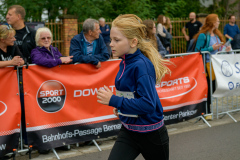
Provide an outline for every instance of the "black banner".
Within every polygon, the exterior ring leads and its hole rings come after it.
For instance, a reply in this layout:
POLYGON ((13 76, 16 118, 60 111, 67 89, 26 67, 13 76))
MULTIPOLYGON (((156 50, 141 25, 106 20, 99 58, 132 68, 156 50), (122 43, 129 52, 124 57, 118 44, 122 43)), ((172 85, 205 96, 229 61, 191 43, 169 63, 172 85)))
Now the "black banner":
POLYGON ((59 147, 65 145, 72 144, 80 142, 87 141, 95 139, 104 138, 111 136, 117 135, 121 127, 121 123, 120 120, 114 120, 110 121, 104 122, 99 123, 82 125, 72 125, 53 128, 35 131, 27 132, 28 134, 28 141, 30 145, 33 145, 33 148, 42 150, 43 149, 49 149, 59 147))
POLYGON ((17 149, 18 147, 19 138, 20 134, 19 133, 15 133, 15 134, 3 136, 0 136, 0 157, 2 157, 6 154, 14 151, 13 150, 13 149, 17 149))
POLYGON ((201 115, 205 110, 204 108, 205 108, 206 101, 203 101, 203 102, 196 104, 194 104, 182 107, 176 110, 172 111, 164 112, 164 123, 167 125, 182 122, 186 120, 188 120, 196 117, 201 115))

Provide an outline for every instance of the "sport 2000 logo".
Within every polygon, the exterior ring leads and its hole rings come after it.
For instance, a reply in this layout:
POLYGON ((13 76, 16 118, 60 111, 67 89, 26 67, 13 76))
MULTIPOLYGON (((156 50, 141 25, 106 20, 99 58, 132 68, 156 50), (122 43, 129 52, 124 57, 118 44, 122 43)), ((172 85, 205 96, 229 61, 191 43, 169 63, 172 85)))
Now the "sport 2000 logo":
POLYGON ((43 111, 47 112, 52 113, 60 111, 63 107, 65 103, 66 97, 66 90, 64 86, 61 82, 54 80, 49 80, 42 83, 37 93, 37 101, 39 106, 43 111))

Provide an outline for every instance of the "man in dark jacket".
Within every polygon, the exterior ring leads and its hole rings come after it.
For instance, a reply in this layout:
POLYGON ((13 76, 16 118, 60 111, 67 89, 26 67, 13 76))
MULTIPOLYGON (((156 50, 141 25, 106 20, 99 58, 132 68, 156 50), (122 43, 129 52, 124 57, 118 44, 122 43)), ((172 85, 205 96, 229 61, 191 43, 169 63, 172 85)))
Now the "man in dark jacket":
POLYGON ((109 59, 109 54, 107 48, 103 39, 101 35, 99 34, 101 33, 99 23, 97 20, 88 18, 90 19, 85 20, 83 24, 83 31, 79 34, 73 37, 71 41, 70 48, 70 55, 73 56, 73 63, 79 62, 82 63, 90 63, 96 66, 96 68, 100 68, 101 66, 101 62, 105 61, 109 59))
POLYGON ((18 5, 13 5, 8 8, 8 11, 6 17, 7 23, 12 26, 12 28, 16 30, 16 34, 15 36, 16 40, 15 43, 19 48, 25 59, 25 62, 31 63, 31 57, 30 59, 31 50, 35 48, 36 47, 35 38, 36 31, 30 28, 24 24, 24 19, 26 14, 25 10, 22 6, 18 5))
POLYGON ((107 47, 109 54, 111 55, 110 39, 110 29, 109 24, 108 26, 105 22, 105 20, 102 16, 99 20, 100 27, 101 33, 102 36, 107 47))

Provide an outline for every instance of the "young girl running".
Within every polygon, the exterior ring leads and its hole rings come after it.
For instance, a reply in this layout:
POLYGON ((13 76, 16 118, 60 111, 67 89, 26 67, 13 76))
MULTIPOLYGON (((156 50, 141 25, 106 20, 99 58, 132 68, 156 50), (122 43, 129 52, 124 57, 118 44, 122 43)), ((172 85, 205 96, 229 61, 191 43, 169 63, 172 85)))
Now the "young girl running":
POLYGON ((143 24, 141 19, 135 15, 131 14, 127 14, 125 15, 121 15, 113 21, 110 35, 111 39, 110 45, 112 50, 112 54, 117 57, 121 57, 123 59, 120 64, 120 68, 115 80, 116 94, 114 96, 110 89, 105 86, 105 90, 101 89, 98 92, 98 102, 102 104, 112 106, 115 115, 119 116, 122 123, 122 128, 121 128, 117 139, 108 159, 111 160, 133 160, 141 153, 146 160, 169 160, 169 139, 166 127, 165 127, 163 119, 163 109, 156 90, 155 86, 169 70, 164 64, 166 61, 161 58, 158 52, 153 45, 149 41, 145 40, 145 33, 146 26, 143 24))

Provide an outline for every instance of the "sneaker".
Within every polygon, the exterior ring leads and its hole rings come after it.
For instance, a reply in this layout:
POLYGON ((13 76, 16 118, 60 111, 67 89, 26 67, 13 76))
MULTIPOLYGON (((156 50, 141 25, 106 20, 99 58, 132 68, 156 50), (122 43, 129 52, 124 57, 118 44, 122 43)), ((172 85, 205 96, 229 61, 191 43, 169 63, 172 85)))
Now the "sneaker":
POLYGON ((205 116, 205 119, 209 121, 213 120, 212 119, 212 115, 207 115, 209 116, 205 116))

